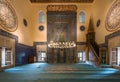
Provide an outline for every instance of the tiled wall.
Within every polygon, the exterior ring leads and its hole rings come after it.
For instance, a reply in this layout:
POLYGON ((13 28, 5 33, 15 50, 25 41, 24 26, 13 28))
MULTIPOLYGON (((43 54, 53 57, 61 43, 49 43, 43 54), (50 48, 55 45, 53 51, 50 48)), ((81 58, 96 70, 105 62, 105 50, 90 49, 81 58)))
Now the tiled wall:
POLYGON ((20 39, 16 36, 7 32, 0 29, 0 34, 1 36, 5 36, 10 38, 15 39, 15 63, 16 67, 18 65, 23 65, 28 63, 28 59, 29 55, 36 55, 36 50, 31 46, 29 46, 18 43, 18 39, 20 39))
POLYGON ((18 43, 16 45, 16 65, 21 65, 30 63, 28 61, 28 57, 31 55, 35 55, 35 51, 34 51, 33 47, 25 45, 18 43))

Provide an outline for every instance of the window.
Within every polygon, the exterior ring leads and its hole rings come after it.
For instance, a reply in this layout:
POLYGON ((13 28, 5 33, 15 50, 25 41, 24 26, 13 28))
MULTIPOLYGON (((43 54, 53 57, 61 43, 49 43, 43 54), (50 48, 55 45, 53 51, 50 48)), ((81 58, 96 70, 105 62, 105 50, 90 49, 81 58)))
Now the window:
POLYGON ((101 54, 102 62, 100 63, 105 64, 107 63, 106 60, 106 49, 105 48, 101 48, 103 49, 99 49, 101 50, 101 54))
POLYGON ((83 55, 81 51, 78 55, 79 61, 83 61, 83 55))
POLYGON ((2 47, 1 53, 2 51, 1 58, 1 65, 3 66, 7 65, 5 63, 5 47, 2 47))
POLYGON ((118 53, 117 51, 118 57, 118 64, 120 67, 120 47, 118 47, 118 53))
POLYGON ((116 48, 112 48, 111 51, 111 64, 113 65, 117 65, 118 57, 118 53, 117 55, 118 49, 116 48))
POLYGON ((45 16, 43 11, 40 11, 39 14, 39 23, 44 23, 45 19, 45 16))
POLYGON ((114 65, 119 65, 120 67, 120 47, 114 47, 116 48, 112 48, 111 51, 111 64, 114 65))
POLYGON ((79 15, 79 19, 80 23, 85 23, 85 14, 82 10, 79 15))
POLYGON ((41 51, 39 51, 38 58, 38 62, 44 62, 46 58, 46 53, 41 51))
POLYGON ((6 49, 6 47, 2 47, 2 52, 1 50, 2 54, 1 57, 2 55, 2 60, 1 61, 2 67, 12 65, 13 63, 13 58, 12 51, 13 50, 9 49, 10 50, 6 49))
POLYGON ((85 61, 85 52, 78 52, 78 58, 80 62, 83 61, 85 61))

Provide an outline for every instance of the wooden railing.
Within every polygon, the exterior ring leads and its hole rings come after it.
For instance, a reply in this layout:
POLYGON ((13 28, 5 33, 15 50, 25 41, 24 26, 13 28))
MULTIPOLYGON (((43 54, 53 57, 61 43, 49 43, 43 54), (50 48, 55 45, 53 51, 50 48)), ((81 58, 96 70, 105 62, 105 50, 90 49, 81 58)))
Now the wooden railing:
POLYGON ((99 58, 99 47, 97 43, 95 42, 91 42, 93 43, 90 43, 94 50, 98 56, 99 58))
POLYGON ((99 66, 101 64, 101 60, 99 56, 99 53, 96 53, 96 52, 91 44, 91 43, 88 43, 89 51, 91 53, 89 54, 89 62, 91 62, 93 64, 97 66, 99 66), (91 55, 91 56, 90 55, 91 55), (91 57, 91 58, 90 57, 91 57))

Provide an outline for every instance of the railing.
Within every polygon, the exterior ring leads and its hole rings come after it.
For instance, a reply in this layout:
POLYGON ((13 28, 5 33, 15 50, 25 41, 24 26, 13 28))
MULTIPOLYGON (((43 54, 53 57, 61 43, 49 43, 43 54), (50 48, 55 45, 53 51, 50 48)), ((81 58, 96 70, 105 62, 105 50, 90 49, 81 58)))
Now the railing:
POLYGON ((92 52, 92 56, 94 56, 92 60, 88 60, 91 62, 95 65, 98 66, 101 64, 101 60, 99 56, 99 53, 96 53, 96 52, 90 42, 89 44, 88 42, 89 52, 92 52))
POLYGON ((94 50, 99 57, 99 47, 97 43, 96 42, 92 42, 91 44, 94 50))

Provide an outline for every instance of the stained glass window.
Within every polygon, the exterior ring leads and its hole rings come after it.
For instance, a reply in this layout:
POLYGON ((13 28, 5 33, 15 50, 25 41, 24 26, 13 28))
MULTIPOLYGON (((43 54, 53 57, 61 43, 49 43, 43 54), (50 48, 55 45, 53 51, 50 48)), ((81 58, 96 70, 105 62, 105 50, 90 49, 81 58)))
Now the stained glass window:
POLYGON ((9 31, 15 31, 17 28, 17 18, 15 13, 11 5, 5 0, 0 0, 0 25, 5 29, 9 31))
POLYGON ((80 23, 85 23, 85 19, 86 15, 85 17, 85 12, 81 11, 79 15, 79 19, 80 23))
POLYGON ((45 16, 43 11, 40 11, 39 14, 39 23, 44 23, 45 19, 45 16))

